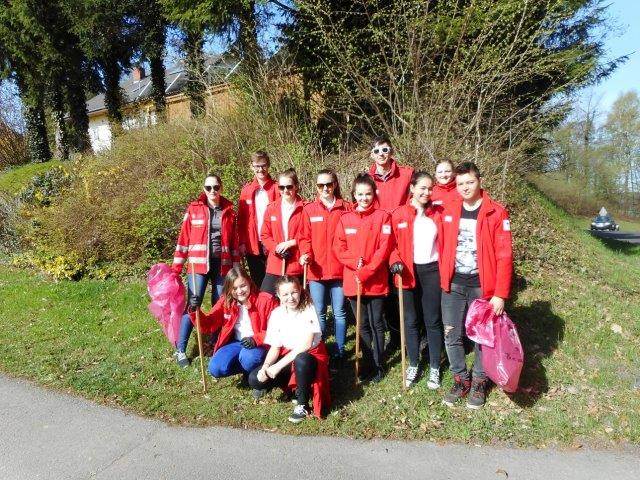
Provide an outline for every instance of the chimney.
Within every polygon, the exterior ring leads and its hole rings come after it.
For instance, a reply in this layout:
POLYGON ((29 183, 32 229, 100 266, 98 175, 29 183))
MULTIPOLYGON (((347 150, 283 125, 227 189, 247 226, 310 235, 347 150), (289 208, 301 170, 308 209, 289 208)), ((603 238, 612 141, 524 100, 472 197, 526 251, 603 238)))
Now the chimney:
POLYGON ((136 66, 135 68, 134 66, 132 73, 134 82, 135 81, 139 81, 145 78, 145 72, 144 68, 140 66, 136 66))

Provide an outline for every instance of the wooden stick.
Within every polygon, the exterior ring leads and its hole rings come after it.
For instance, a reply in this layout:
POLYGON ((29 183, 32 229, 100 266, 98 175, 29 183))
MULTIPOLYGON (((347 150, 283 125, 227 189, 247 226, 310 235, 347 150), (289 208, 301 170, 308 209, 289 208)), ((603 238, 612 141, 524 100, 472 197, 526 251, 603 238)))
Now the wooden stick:
POLYGON ((405 349, 406 345, 405 338, 404 311, 403 288, 403 284, 402 275, 398 273, 398 283, 399 293, 398 297, 399 301, 399 318, 400 316, 399 325, 400 329, 401 351, 402 384, 402 388, 406 390, 406 353, 405 349))
POLYGON ((361 313, 361 283, 357 283, 357 291, 356 314, 356 321, 355 344, 355 381, 357 385, 359 381, 359 366, 360 344, 360 335, 361 313))
MULTIPOLYGON (((200 307, 196 311, 196 326, 199 352, 201 372, 201 376, 203 387, 203 391, 206 395, 207 391, 207 385, 204 366, 204 353, 203 348, 202 337, 200 327, 200 307)), ((195 269, 195 265, 191 263, 192 270, 191 274, 192 280, 192 293, 196 295, 195 269)))
POLYGON ((283 257, 282 259, 282 263, 281 276, 284 276, 286 271, 286 258, 283 257))
POLYGON ((308 264, 305 263, 303 269, 303 289, 306 289, 307 287, 307 278, 308 264))

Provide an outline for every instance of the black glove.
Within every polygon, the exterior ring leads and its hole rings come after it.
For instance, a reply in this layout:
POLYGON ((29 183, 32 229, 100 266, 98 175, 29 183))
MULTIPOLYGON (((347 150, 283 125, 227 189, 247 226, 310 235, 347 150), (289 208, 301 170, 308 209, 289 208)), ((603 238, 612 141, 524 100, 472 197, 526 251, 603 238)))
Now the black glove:
POLYGON ((189 297, 189 308, 194 311, 201 307, 202 302, 202 298, 196 295, 189 297))
POLYGON ((288 259, 292 254, 290 250, 287 250, 279 254, 280 258, 284 259, 288 259))
POLYGON ((389 269, 392 274, 402 274, 404 268, 402 262, 395 262, 395 263, 391 265, 389 269))
POLYGON ((256 347, 256 343, 254 339, 251 337, 245 337, 240 340, 241 346, 247 349, 252 349, 256 347))

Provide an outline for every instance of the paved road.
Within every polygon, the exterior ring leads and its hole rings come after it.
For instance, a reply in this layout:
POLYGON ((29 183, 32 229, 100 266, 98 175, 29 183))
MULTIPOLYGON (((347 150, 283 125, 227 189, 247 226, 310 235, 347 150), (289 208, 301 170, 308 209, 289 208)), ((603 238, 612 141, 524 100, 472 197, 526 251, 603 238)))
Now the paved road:
POLYGON ((0 376, 0 480, 69 479, 128 480, 267 478, 303 480, 317 478, 328 480, 357 479, 478 479, 536 479, 637 479, 640 468, 640 447, 611 451, 586 450, 562 452, 551 450, 520 450, 452 445, 442 446, 425 442, 365 441, 320 437, 294 437, 224 428, 179 428, 94 404, 85 400, 38 388, 27 382, 0 376))
POLYGON ((598 231, 586 230, 591 234, 598 237, 623 241, 635 244, 640 244, 640 232, 618 232, 602 231, 598 231))

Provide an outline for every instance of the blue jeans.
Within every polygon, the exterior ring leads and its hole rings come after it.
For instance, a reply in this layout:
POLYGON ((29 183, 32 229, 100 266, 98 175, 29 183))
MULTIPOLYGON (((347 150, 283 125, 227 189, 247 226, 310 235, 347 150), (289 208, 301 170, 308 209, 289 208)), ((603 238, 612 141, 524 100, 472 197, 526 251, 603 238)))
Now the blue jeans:
POLYGON ((211 375, 216 378, 224 377, 234 375, 240 373, 249 373, 253 370, 262 365, 263 361, 266 356, 266 350, 261 347, 256 347, 251 349, 247 349, 242 346, 239 341, 234 341, 223 346, 216 351, 209 362, 208 370, 211 375))
MULTIPOLYGON (((202 299, 204 296, 208 282, 210 281, 212 285, 212 305, 215 304, 221 295, 224 281, 224 277, 220 275, 220 259, 216 259, 211 262, 209 271, 206 275, 199 274, 195 274, 195 290, 197 295, 202 299)), ((193 325, 190 318, 185 309, 181 322, 179 337, 177 344, 177 351, 181 352, 185 352, 190 335, 193 329, 193 325)), ((191 274, 188 274, 186 280, 188 293, 187 300, 193 296, 193 283, 191 274)))
POLYGON ((327 304, 330 296, 335 325, 335 337, 339 356, 344 354, 346 335, 346 323, 345 300, 341 279, 332 280, 310 281, 309 286, 311 297, 318 316, 323 337, 325 336, 327 304))

